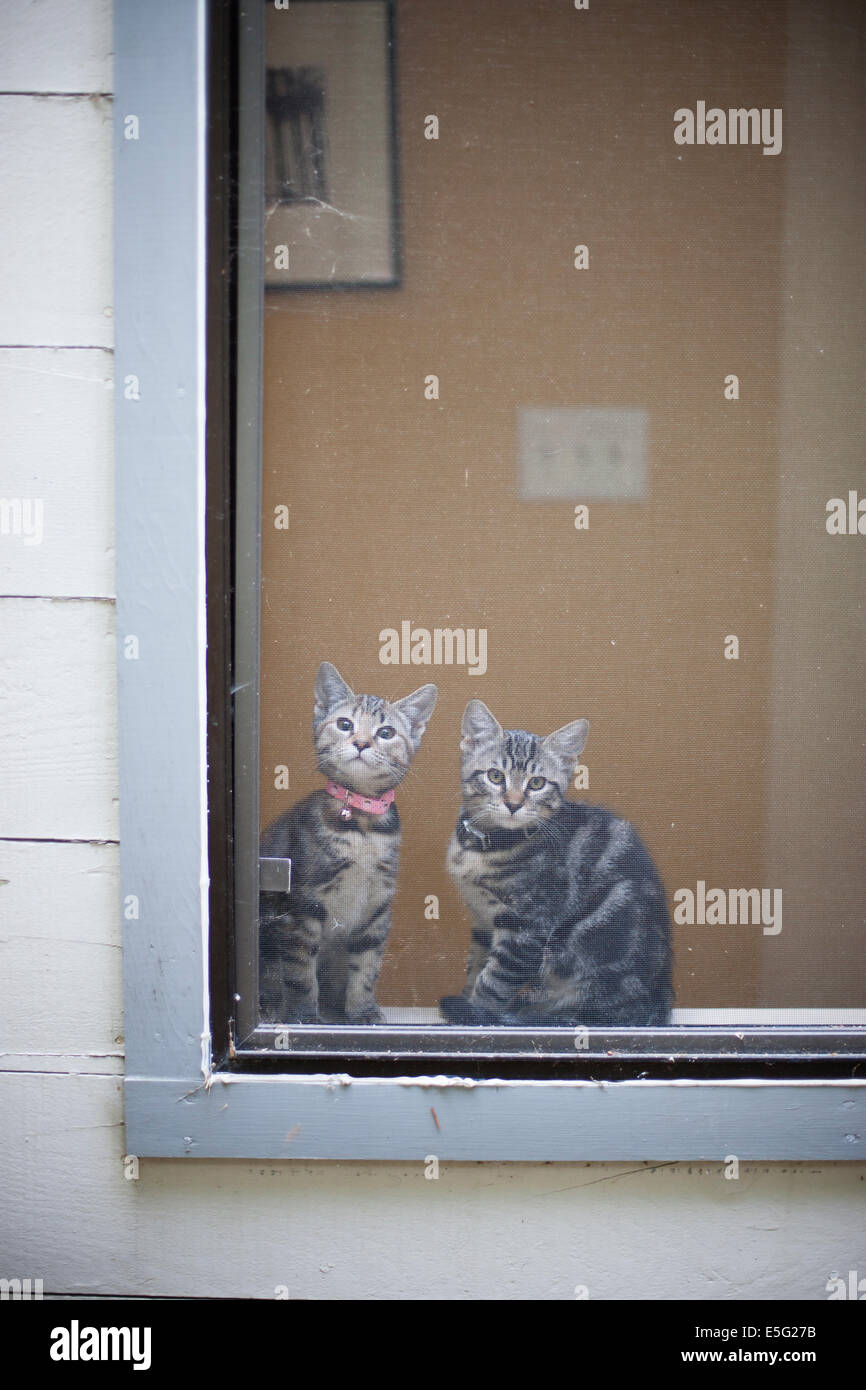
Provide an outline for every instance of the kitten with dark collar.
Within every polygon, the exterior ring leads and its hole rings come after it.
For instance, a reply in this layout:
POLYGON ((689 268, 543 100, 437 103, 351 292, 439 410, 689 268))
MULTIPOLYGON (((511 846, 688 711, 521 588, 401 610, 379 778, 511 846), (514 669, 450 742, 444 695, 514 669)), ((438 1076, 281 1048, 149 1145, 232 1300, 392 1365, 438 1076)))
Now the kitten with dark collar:
POLYGON ((663 888, 657 870, 633 826, 602 807, 565 800, 588 731, 587 720, 578 720, 545 737, 502 728, 481 700, 471 700, 464 713, 461 744, 463 805, 448 851, 447 866, 473 920, 464 994, 441 999, 441 1012, 450 1023, 604 1027, 659 1026, 669 1022, 672 999, 670 929, 663 888))
POLYGON ((261 856, 292 859, 291 892, 260 894, 260 1014, 263 1022, 292 1023, 338 1022, 366 1025, 385 1021, 375 999, 375 988, 390 927, 390 909, 395 888, 400 841, 400 825, 393 792, 409 771, 437 699, 437 687, 429 683, 396 702, 353 692, 330 662, 321 664, 315 681, 314 738, 318 766, 329 782, 281 815, 261 836, 261 856))

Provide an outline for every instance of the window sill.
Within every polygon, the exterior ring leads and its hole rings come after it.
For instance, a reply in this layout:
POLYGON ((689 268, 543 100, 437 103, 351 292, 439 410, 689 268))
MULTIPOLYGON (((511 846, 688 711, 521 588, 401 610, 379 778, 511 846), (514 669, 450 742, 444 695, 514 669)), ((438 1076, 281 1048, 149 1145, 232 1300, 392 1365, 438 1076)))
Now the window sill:
POLYGON ((866 1080, 632 1080, 626 1081, 473 1079, 455 1076, 355 1078, 342 1074, 252 1076, 217 1073, 190 1090, 184 1080, 130 1078, 127 1082, 127 1149, 138 1156, 422 1161, 429 1156, 455 1161, 721 1161, 733 1155, 742 1160, 863 1160, 866 1156, 866 1080))

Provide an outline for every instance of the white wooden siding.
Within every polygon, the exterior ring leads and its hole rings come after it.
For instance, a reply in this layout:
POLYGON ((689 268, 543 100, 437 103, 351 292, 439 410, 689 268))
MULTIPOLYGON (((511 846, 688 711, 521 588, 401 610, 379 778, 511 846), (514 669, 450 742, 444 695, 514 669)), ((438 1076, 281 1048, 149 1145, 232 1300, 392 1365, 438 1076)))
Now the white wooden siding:
POLYGON ((0 606, 0 649, 3 653, 4 675, 3 719, 0 723, 0 775, 5 794, 0 799, 0 837, 76 840, 112 840, 117 838, 114 686, 115 682, 114 610, 108 601, 43 598, 5 598, 0 606))
POLYGON ((107 349, 0 349, 0 419, 3 423, 1 497, 41 503, 42 538, 0 537, 0 593, 7 595, 112 597, 114 593, 112 412, 113 408, 113 357, 107 349))
POLYGON ((0 7, 0 92, 53 93, 110 93, 112 89, 112 0, 12 0, 0 7))
POLYGON ((0 206, 0 237, 5 251, 0 260, 0 344, 109 346, 113 343, 111 236, 111 157, 112 107, 109 99, 101 96, 11 96, 0 96, 0 142, 3 197, 0 206))
POLYGON ((84 1071, 117 1074, 122 1070, 121 962, 117 849, 115 845, 22 842, 0 842, 0 902, 0 979, 15 983, 7 993, 0 1019, 0 1068, 35 1072, 84 1071))

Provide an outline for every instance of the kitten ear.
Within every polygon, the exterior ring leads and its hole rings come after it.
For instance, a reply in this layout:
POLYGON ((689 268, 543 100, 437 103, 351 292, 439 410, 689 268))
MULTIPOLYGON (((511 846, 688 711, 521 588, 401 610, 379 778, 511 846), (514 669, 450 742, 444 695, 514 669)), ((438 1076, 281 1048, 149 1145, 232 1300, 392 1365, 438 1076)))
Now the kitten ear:
POLYGON ((482 701, 476 698, 469 702, 464 712, 462 723, 462 732, 461 751, 467 752, 479 742, 500 737, 503 732, 502 727, 482 701))
POLYGON ((589 723, 585 718, 568 724, 550 734, 545 738, 543 746, 545 751, 549 752, 571 766, 575 766, 586 743, 589 731, 589 723))
POLYGON ((342 678, 336 668, 330 662, 322 662, 318 670, 315 683, 314 718, 318 721, 324 718, 330 709, 337 705, 354 699, 354 693, 342 678))
POLYGON ((433 712, 438 696, 438 688, 433 684, 426 684, 405 697, 392 703, 410 723, 414 743, 417 747, 426 729, 427 723, 433 712))

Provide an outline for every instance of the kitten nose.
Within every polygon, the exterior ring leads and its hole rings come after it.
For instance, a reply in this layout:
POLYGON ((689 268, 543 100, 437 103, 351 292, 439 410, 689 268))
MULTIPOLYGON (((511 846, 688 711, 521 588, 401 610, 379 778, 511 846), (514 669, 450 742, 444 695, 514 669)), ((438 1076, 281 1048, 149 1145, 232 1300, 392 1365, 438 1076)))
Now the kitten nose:
POLYGON ((512 815, 516 813, 524 803, 523 800, 516 802, 516 803, 506 799, 505 803, 509 811, 512 815))
POLYGON ((361 741, 357 740, 353 740, 354 745, 358 750, 359 752, 370 747, 371 745, 369 741, 361 741))

